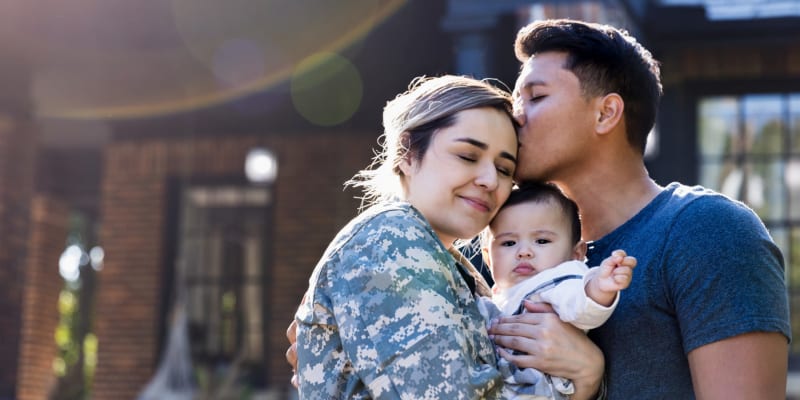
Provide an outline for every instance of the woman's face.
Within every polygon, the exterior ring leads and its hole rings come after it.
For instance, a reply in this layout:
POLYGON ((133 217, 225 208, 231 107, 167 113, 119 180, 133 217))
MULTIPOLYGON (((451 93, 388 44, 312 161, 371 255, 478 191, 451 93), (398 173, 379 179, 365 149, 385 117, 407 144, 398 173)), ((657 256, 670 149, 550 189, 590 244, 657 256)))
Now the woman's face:
POLYGON ((516 166, 517 142, 514 127, 507 114, 492 108, 479 108, 462 111, 456 114, 455 123, 434 133, 430 145, 420 161, 410 157, 401 164, 406 200, 423 214, 446 247, 450 247, 456 239, 467 239, 475 236, 490 222, 509 195, 516 166))

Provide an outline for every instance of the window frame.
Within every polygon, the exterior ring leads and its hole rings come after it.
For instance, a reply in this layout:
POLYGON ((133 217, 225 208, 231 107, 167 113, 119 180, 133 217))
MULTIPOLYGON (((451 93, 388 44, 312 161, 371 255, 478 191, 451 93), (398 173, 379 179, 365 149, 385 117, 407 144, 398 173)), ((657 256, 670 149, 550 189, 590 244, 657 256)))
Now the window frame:
MULTIPOLYGON (((274 260, 272 242, 271 238, 275 231, 274 226, 276 207, 274 184, 256 184, 249 182, 242 175, 234 176, 217 176, 171 177, 167 179, 164 227, 164 252, 161 282, 160 305, 158 312, 158 342, 154 359, 157 363, 164 353, 168 338, 170 313, 177 299, 176 282, 179 278, 177 265, 183 222, 182 196, 187 189, 194 187, 218 187, 229 186, 255 188, 262 188, 268 192, 270 197, 264 211, 264 219, 261 230, 261 277, 260 281, 261 297, 260 306, 261 326, 261 339, 262 351, 257 384, 258 389, 268 389, 275 383, 270 381, 271 354, 269 333, 271 329, 269 292, 271 285, 274 260)), ((196 361, 193 355, 192 362, 194 366, 196 361)))
MULTIPOLYGON (((693 146, 694 181, 700 185, 702 168, 707 164, 703 157, 701 146, 700 107, 701 101, 708 98, 727 96, 736 98, 738 110, 740 135, 744 135, 744 127, 743 98, 752 95, 780 95, 782 100, 781 120, 784 124, 782 135, 784 145, 782 151, 772 154, 750 154, 738 155, 734 153, 717 155, 712 156, 720 166, 728 159, 739 165, 754 162, 768 165, 772 162, 779 162, 782 166, 781 178, 784 174, 791 160, 800 161, 800 147, 793 155, 789 143, 792 126, 788 103, 792 95, 800 95, 800 82, 767 78, 754 80, 739 80, 710 82, 706 81, 688 82, 684 86, 687 101, 683 112, 686 117, 688 131, 692 134, 689 139, 693 146)), ((800 273, 800 256, 793 257, 792 253, 800 253, 800 217, 792 219, 791 202, 789 188, 783 192, 784 207, 780 218, 761 218, 768 230, 782 230, 787 239, 785 246, 776 240, 781 248, 785 263, 786 288, 790 304, 790 319, 792 325, 800 323, 800 308, 792 307, 793 301, 800 306, 800 280, 796 280, 796 284, 792 286, 791 273, 800 273), (792 236, 797 238, 793 244, 792 236), (798 231, 794 235, 792 230, 798 231)), ((790 347, 789 362, 790 370, 800 370, 800 346, 796 346, 794 350, 790 347)), ((793 333, 800 334, 800 328, 793 329, 793 333)), ((717 187, 708 188, 719 191, 717 187)))

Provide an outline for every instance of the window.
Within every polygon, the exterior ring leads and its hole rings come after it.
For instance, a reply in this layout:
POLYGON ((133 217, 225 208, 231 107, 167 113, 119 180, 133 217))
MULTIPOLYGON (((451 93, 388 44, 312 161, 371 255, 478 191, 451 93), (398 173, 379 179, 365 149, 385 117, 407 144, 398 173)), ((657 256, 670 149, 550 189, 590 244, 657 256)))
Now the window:
MULTIPOLYGON (((793 335, 800 338, 800 315, 794 316, 794 310, 800 310, 800 93, 777 93, 734 96, 706 97, 701 100, 698 107, 698 141, 700 168, 700 184, 719 191, 733 198, 743 201, 756 211, 783 252, 786 263, 786 274, 792 320, 793 335)), ((792 354, 800 354, 800 341, 792 341, 792 354)))
POLYGON ((241 185, 189 185, 182 189, 180 195, 180 223, 174 277, 176 298, 184 304, 187 312, 192 365, 201 391, 215 398, 237 398, 239 394, 263 388, 265 366, 263 289, 265 280, 265 228, 271 201, 269 187, 241 185), (224 388, 225 393, 218 392, 224 388))

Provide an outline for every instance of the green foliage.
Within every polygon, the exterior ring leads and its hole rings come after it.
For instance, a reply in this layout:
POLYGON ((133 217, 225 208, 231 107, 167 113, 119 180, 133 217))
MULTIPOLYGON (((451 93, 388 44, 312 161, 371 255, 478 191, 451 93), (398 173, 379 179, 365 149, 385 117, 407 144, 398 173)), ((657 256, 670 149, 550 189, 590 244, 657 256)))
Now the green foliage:
POLYGON ((55 374, 60 377, 65 376, 67 370, 73 366, 79 359, 79 347, 74 338, 72 326, 76 319, 76 315, 79 311, 76 294, 68 288, 64 288, 59 296, 58 308, 60 316, 60 320, 56 328, 54 338, 58 348, 58 353, 56 360, 53 364, 55 374))

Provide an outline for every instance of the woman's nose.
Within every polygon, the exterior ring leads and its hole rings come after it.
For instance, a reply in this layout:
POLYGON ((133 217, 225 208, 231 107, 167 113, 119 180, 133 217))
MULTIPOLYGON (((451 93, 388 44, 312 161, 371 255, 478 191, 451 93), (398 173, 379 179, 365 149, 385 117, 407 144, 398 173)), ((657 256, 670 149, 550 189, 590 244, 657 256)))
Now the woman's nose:
POLYGON ((497 167, 492 163, 486 163, 486 165, 481 166, 479 170, 475 180, 476 184, 489 190, 494 190, 498 187, 497 167))

